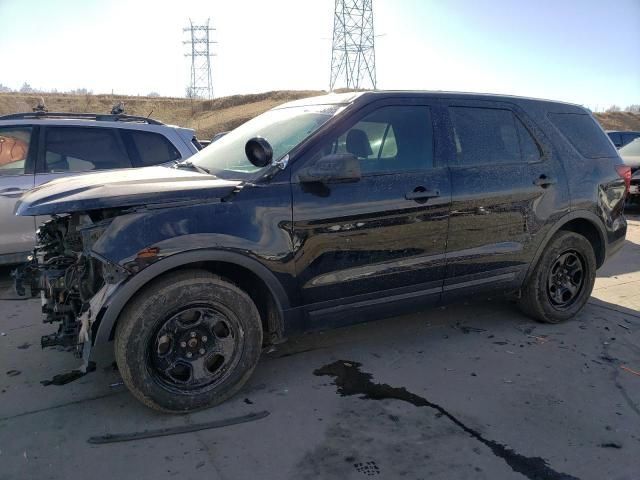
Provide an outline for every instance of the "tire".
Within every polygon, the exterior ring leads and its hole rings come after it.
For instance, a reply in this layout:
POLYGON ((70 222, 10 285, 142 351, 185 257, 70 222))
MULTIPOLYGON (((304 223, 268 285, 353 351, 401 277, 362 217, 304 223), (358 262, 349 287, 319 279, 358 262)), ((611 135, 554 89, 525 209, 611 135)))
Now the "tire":
POLYGON ((137 399, 154 410, 176 413, 198 410, 224 402, 238 391, 252 374, 260 356, 263 332, 259 314, 255 305, 246 293, 231 283, 206 271, 198 270, 184 270, 166 274, 153 281, 134 297, 124 309, 117 324, 115 336, 115 354, 118 367, 126 386, 137 399))
POLYGON ((558 323, 571 319, 580 312, 590 297, 594 285, 596 273, 596 260, 593 248, 589 241, 581 235, 571 231, 560 231, 551 240, 544 251, 528 281, 522 290, 519 306, 523 313, 543 323, 558 323), (577 263, 581 264, 582 273, 577 274, 577 263))

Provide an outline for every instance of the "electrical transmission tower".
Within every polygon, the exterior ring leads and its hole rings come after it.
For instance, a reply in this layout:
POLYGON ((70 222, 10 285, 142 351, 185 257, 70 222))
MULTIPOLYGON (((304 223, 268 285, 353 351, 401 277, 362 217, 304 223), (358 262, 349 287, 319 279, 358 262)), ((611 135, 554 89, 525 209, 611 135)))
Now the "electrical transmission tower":
POLYGON ((188 89, 188 96, 191 98, 202 98, 213 99, 213 88, 211 68, 211 58, 214 54, 210 50, 210 46, 216 42, 210 41, 210 33, 216 29, 208 27, 210 19, 203 25, 194 25, 190 18, 190 26, 182 30, 190 33, 190 40, 183 41, 184 44, 190 44, 190 52, 184 55, 191 58, 191 74, 190 83, 188 89))
POLYGON ((335 0, 333 39, 331 69, 330 88, 332 92, 340 78, 346 80, 346 88, 358 89, 366 87, 376 89, 376 78, 373 15, 372 0, 335 0))

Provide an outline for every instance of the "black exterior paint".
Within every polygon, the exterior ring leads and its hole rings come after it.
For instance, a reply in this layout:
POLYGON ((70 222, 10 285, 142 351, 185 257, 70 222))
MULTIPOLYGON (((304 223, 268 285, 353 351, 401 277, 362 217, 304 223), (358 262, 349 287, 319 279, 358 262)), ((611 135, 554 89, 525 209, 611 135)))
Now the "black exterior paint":
POLYGON ((272 292, 281 314, 281 335, 360 321, 487 290, 517 291, 551 235, 570 220, 589 222, 603 240, 603 258, 620 248, 627 228, 619 198, 625 187, 614 167, 622 162, 613 149, 611 157, 593 160, 581 157, 547 119, 547 112, 587 113, 579 106, 512 97, 416 92, 371 92, 363 94, 289 154, 289 165, 283 171, 274 166, 253 183, 212 180, 207 175, 166 169, 164 179, 157 169, 151 176, 157 191, 144 179, 125 184, 97 175, 84 176, 82 188, 68 196, 73 180, 52 182, 23 197, 18 214, 35 215, 125 206, 93 248, 96 256, 126 269, 130 274, 104 302, 94 340, 97 346, 112 337, 113 327, 123 306, 144 284, 166 271, 200 261, 219 261, 239 265, 255 273, 272 292), (354 183, 317 184, 300 183, 296 175, 321 140, 351 125, 364 115, 382 105, 429 105, 434 117, 435 168, 419 172, 366 176, 354 183), (495 106, 512 110, 530 131, 543 150, 543 157, 538 162, 474 167, 452 166, 453 144, 447 110, 450 105, 495 106), (439 196, 420 203, 405 196, 418 187, 438 191, 439 196), (137 253, 152 247, 159 249, 155 264, 141 262, 137 253), (543 175, 557 181, 545 187, 533 183, 543 175), (172 175, 184 174, 187 190, 172 175))

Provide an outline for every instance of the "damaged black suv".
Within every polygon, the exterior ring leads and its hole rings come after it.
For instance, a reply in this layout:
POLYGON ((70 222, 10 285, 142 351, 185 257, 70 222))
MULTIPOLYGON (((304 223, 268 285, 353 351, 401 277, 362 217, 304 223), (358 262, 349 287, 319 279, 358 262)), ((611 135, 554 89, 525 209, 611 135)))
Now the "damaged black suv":
POLYGON ((232 396, 249 378, 265 345, 279 342, 296 333, 339 326, 475 295, 499 292, 515 294, 525 314, 544 322, 559 322, 575 316, 583 308, 593 288, 596 271, 623 243, 626 231, 623 207, 631 176, 614 147, 588 111, 577 105, 514 97, 432 92, 366 92, 317 97, 278 106, 232 131, 176 168, 157 167, 101 173, 52 181, 23 196, 16 214, 53 217, 39 228, 39 243, 29 262, 16 273, 16 287, 26 295, 42 295, 45 322, 61 322, 57 332, 42 339, 43 346, 70 345, 86 363, 116 360, 126 385, 137 398, 154 409, 178 413, 217 404, 232 396))

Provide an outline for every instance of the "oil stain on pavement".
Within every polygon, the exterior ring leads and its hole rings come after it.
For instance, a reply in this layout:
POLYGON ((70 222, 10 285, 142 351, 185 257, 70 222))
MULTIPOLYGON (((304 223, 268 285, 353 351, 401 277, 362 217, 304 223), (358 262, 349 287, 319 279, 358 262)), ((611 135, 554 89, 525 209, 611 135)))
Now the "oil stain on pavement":
POLYGON ((403 401, 418 407, 425 407, 435 410, 439 416, 445 417, 475 440, 479 441, 491 450, 493 454, 506 462, 512 470, 523 475, 530 480, 578 480, 575 476, 553 470, 542 457, 527 457, 502 444, 486 438, 479 432, 468 426, 451 413, 441 406, 413 393, 402 387, 393 387, 387 384, 373 383, 372 374, 361 371, 361 364, 357 362, 339 360, 313 371, 316 376, 327 376, 334 377, 338 393, 343 396, 350 396, 357 395, 362 399, 380 400, 391 399, 403 401))

